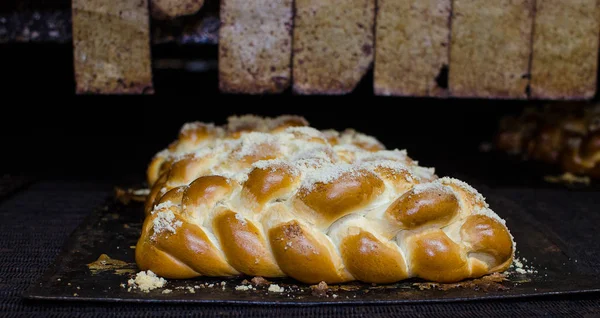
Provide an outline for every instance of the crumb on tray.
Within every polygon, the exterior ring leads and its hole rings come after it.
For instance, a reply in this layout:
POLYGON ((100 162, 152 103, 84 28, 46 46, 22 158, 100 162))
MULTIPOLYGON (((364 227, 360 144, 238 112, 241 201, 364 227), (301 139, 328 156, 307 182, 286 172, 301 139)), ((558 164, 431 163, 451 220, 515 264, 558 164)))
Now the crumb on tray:
POLYGON ((154 273, 149 270, 148 271, 144 271, 137 273, 135 279, 133 278, 129 279, 128 284, 129 288, 128 291, 131 291, 133 289, 139 289, 144 292, 149 292, 149 291, 157 288, 161 288, 165 286, 167 282, 164 278, 158 276, 154 273))
POLYGON ((268 291, 273 292, 281 293, 284 292, 285 289, 276 284, 271 284, 268 289, 268 291))
POLYGON ((327 284, 323 281, 322 281, 317 285, 312 285, 310 286, 312 295, 322 297, 320 296, 325 296, 328 290, 329 289, 327 284))
POLYGON ((527 260, 526 258, 518 259, 520 258, 515 258, 512 265, 511 264, 511 268, 514 268, 515 271, 520 274, 534 274, 539 272, 530 265, 526 265, 527 260))
POLYGON ((251 281, 252 285, 259 286, 265 286, 271 284, 266 279, 260 276, 257 276, 251 279, 251 281))
POLYGON ((568 172, 567 172, 560 175, 556 176, 549 175, 544 177, 544 181, 551 183, 557 183, 570 184, 568 185, 575 184, 581 184, 588 185, 592 182, 591 181, 589 176, 578 176, 568 172))

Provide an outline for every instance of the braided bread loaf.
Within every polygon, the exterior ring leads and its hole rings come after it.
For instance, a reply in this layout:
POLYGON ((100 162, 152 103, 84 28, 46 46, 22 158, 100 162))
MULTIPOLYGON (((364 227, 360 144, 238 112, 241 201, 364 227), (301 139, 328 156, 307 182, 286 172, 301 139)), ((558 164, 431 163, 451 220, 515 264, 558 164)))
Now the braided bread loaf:
POLYGON ((230 117, 227 126, 198 123, 184 125, 177 140, 154 157, 147 170, 148 182, 152 188, 145 207, 146 216, 136 250, 136 260, 139 267, 167 278, 181 279, 202 276, 250 275, 268 277, 290 277, 305 283, 340 283, 356 280, 372 283, 391 283, 414 277, 437 282, 453 282, 507 269, 512 262, 515 250, 514 240, 502 219, 490 209, 481 194, 465 183, 449 177, 438 178, 432 169, 423 167, 408 157, 405 151, 387 150, 376 139, 353 131, 321 131, 311 128, 303 118, 288 116, 264 119, 252 116, 230 117))

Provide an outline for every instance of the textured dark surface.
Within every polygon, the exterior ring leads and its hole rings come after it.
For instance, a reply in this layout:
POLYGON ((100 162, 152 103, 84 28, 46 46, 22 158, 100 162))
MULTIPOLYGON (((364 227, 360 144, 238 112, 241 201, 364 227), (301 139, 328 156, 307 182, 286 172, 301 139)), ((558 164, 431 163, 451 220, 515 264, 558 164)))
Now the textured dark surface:
MULTIPOLYGON (((20 0, 0 3, 0 43, 70 43, 72 39, 72 14, 69 0, 20 0)), ((218 0, 208 2, 197 14, 166 21, 152 19, 152 43, 157 44, 171 43, 184 44, 208 44, 213 45, 217 43, 219 22, 218 0)))
MULTIPOLYGON (((506 221, 519 247, 517 256, 528 260, 538 273, 521 274, 511 269, 505 282, 488 286, 482 283, 451 289, 441 292, 437 288, 422 290, 413 284, 423 281, 413 279, 397 283, 377 286, 356 282, 341 285, 353 290, 335 290, 322 297, 312 295, 309 286, 290 279, 274 279, 270 281, 286 289, 283 293, 266 292, 265 287, 250 291, 236 291, 233 287, 241 285, 243 280, 253 277, 212 278, 208 277, 186 280, 171 280, 163 288, 147 293, 119 288, 120 284, 126 283, 131 273, 111 270, 98 272, 88 270, 86 264, 90 264, 103 254, 127 263, 125 269, 135 268, 135 253, 130 247, 136 245, 141 232, 143 216, 143 204, 134 202, 124 204, 113 199, 108 200, 105 205, 93 208, 93 212, 70 237, 66 247, 39 282, 34 284, 25 294, 26 298, 49 300, 89 300, 109 302, 215 303, 312 305, 319 304, 389 304, 425 302, 471 301, 486 299, 511 298, 592 292, 600 292, 600 281, 587 267, 581 268, 576 256, 553 232, 543 230, 544 226, 528 215, 514 200, 491 191, 484 191, 489 203, 506 221), (212 285, 212 288, 198 288, 191 294, 186 288, 190 286, 212 285), (172 293, 162 294, 163 289, 171 289, 172 293)), ((334 290, 340 285, 329 285, 334 290)), ((483 186, 475 186, 482 191, 483 186)), ((554 209, 541 208, 550 211, 554 209)))
MULTIPOLYGON (((431 316, 441 317, 476 316, 496 317, 517 316, 559 316, 600 317, 600 295, 596 294, 506 301, 487 301, 445 304, 405 304, 397 306, 360 306, 354 305, 318 307, 297 307, 214 305, 146 305, 24 301, 21 294, 38 279, 55 258, 67 237, 88 214, 92 206, 101 206, 112 193, 114 184, 107 182, 46 182, 37 183, 3 200, 0 206, 0 311, 9 317, 16 316, 50 315, 59 316, 126 316, 139 317, 175 315, 226 316, 329 317, 337 316, 354 317, 366 315, 389 316, 407 315, 412 317, 431 316)), ((560 234, 565 245, 572 248, 578 262, 591 271, 596 271, 600 260, 600 248, 596 243, 600 236, 594 225, 599 223, 600 203, 595 192, 558 190, 497 189, 502 193, 523 197, 523 207, 545 224, 543 229, 560 234), (555 207, 550 214, 548 208, 555 207)))
POLYGON ((34 182, 35 178, 26 176, 15 176, 7 174, 0 176, 0 200, 5 198, 9 196, 18 191, 23 189, 29 185, 34 182))

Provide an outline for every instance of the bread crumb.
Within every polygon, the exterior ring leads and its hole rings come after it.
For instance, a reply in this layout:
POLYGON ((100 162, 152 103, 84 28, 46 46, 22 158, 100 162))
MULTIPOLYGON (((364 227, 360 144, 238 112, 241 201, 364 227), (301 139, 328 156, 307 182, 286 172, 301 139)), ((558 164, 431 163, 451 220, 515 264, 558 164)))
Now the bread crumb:
POLYGON ((539 272, 532 267, 533 266, 528 266, 523 263, 524 262, 528 261, 524 258, 520 259, 519 258, 515 258, 512 265, 511 264, 511 268, 514 268, 515 271, 520 274, 534 274, 539 272))
POLYGON ((247 285, 239 285, 235 287, 235 290, 244 291, 251 290, 252 288, 251 286, 247 285))
POLYGON ((189 285, 187 288, 190 293, 195 293, 195 289, 193 287, 189 287, 189 285))
POLYGON ((128 284, 131 287, 127 290, 129 291, 132 289, 139 289, 144 292, 148 292, 151 290, 158 288, 162 288, 168 282, 164 278, 156 276, 156 274, 150 270, 144 272, 144 271, 137 273, 135 279, 129 279, 128 284))
POLYGON ((166 289, 162 291, 162 294, 168 294, 172 293, 172 290, 170 289, 166 289))
POLYGON ((323 281, 322 281, 317 285, 312 285, 310 286, 311 290, 311 294, 314 296, 320 296, 318 297, 325 296, 328 290, 329 289, 327 284, 323 281))
POLYGON ((257 276, 251 279, 251 283, 256 286, 264 286, 269 285, 269 282, 265 279, 263 277, 257 276))
POLYGON ((268 291, 272 292, 276 292, 280 293, 284 292, 284 288, 279 286, 280 285, 275 284, 271 284, 268 289, 268 291))
POLYGON ((135 195, 149 195, 150 193, 150 189, 137 189, 139 190, 134 190, 132 193, 135 195))
POLYGON ((248 223, 247 222, 245 218, 245 217, 238 213, 236 213, 235 216, 235 218, 239 221, 242 226, 244 226, 248 223))
POLYGON ((578 184, 583 184, 587 186, 591 184, 591 180, 589 176, 578 176, 573 174, 569 172, 566 172, 561 175, 556 176, 550 175, 544 177, 544 180, 549 183, 561 183, 569 185, 578 184))

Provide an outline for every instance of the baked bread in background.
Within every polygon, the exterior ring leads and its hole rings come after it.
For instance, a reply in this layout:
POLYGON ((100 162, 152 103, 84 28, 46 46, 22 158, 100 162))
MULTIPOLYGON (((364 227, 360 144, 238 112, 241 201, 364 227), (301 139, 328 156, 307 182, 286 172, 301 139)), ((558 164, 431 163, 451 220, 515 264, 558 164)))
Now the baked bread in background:
POLYGON ((231 93, 261 94, 270 93, 281 93, 291 85, 291 76, 293 5, 293 0, 221 0, 220 15, 221 20, 219 46, 219 87, 222 92, 231 93))
POLYGON ((295 12, 293 38, 293 89, 295 93, 304 94, 346 94, 352 92, 361 80, 372 66, 374 49, 375 0, 295 0, 295 12))
POLYGON ((457 97, 503 98, 519 99, 528 98, 526 89, 529 82, 529 62, 531 50, 531 28, 534 16, 535 0, 495 0, 491 1, 453 0, 453 15, 451 29, 449 85, 450 95, 457 97))
POLYGON ((350 129, 344 131, 320 130, 310 127, 304 118, 292 116, 269 118, 244 116, 230 118, 224 127, 196 121, 183 126, 177 139, 153 158, 146 171, 151 191, 146 202, 144 226, 136 248, 136 262, 141 270, 150 270, 165 278, 182 279, 203 276, 235 276, 290 277, 303 283, 338 283, 356 281, 375 283, 391 283, 414 277, 436 282, 454 282, 506 270, 514 259, 515 243, 505 223, 489 206, 482 195, 468 184, 450 177, 438 177, 432 168, 422 167, 402 150, 388 150, 376 139, 350 129))
POLYGON ((589 99, 594 97, 597 87, 596 80, 598 68, 598 50, 600 26, 600 2, 593 0, 566 1, 562 0, 546 0, 537 2, 532 49, 531 74, 531 96, 537 99, 589 99))
POLYGON ((445 96, 447 92, 447 85, 450 32, 449 25, 452 0, 378 0, 375 32, 376 38, 374 72, 374 92, 378 95, 409 96, 445 96))
POLYGON ((520 156, 525 159, 541 162, 559 167, 563 171, 578 175, 600 178, 600 105, 596 103, 576 102, 562 102, 526 108, 520 115, 502 117, 494 143, 495 148, 506 153, 520 156))

